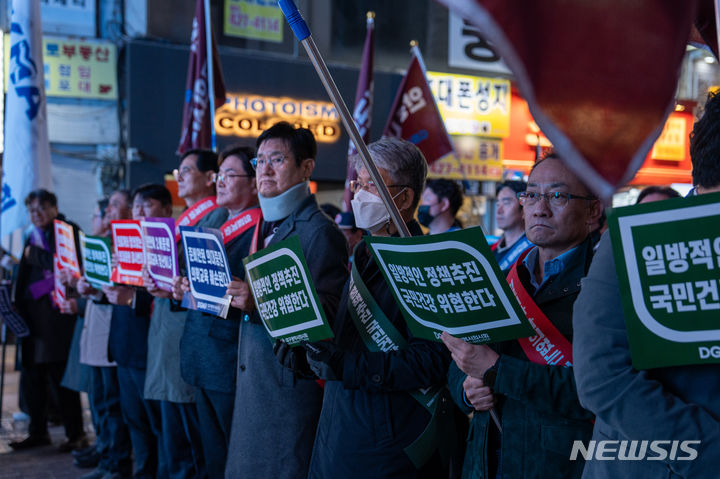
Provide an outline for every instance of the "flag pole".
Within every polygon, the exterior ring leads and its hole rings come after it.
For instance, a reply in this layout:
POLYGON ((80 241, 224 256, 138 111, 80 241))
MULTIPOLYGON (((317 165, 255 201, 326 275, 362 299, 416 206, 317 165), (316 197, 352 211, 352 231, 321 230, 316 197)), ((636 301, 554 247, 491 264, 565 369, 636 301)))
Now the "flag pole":
POLYGON ((211 136, 211 146, 213 151, 217 152, 217 144, 215 128, 215 103, 214 80, 214 64, 211 23, 210 6, 210 0, 204 0, 205 23, 206 45, 206 63, 208 82, 209 108, 210 118, 211 124, 210 128, 211 136))
POLYGON ((353 118, 340 94, 332 77, 311 35, 309 28, 292 0, 279 0, 278 3, 296 37, 304 47, 330 98, 338 111, 343 124, 355 145, 363 164, 372 180, 375 184, 380 195, 398 232, 401 237, 410 237, 410 233, 371 156, 368 149, 359 132, 353 118))

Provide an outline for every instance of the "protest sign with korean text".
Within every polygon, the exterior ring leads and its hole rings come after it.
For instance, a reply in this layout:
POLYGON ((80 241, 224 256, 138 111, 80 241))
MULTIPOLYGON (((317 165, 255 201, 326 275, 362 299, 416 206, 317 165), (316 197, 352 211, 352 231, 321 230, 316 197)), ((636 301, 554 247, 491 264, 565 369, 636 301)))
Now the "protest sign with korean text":
POLYGON ((140 220, 112 220, 111 225, 112 235, 116 264, 118 265, 113 268, 111 280, 118 283, 136 286, 143 286, 142 271, 144 260, 142 230, 140 224, 140 220))
POLYGON ((60 265, 62 269, 69 269, 75 277, 80 277, 80 270, 74 237, 74 227, 65 222, 55 219, 54 222, 55 244, 55 249, 60 265))
POLYGON ((281 339, 291 346, 296 346, 305 341, 312 342, 332 338, 333 334, 317 295, 297 236, 293 236, 285 240, 243 259, 246 270, 246 279, 252 290, 256 307, 269 334, 274 339, 281 339))
POLYGON ((473 228, 436 235, 404 238, 376 237, 364 237, 404 316, 413 335, 438 342, 443 331, 472 343, 482 344, 531 336, 534 332, 498 266, 480 228, 473 228))
POLYGON ((141 222, 144 245, 145 262, 149 274, 159 289, 172 292, 173 277, 178 276, 177 246, 175 240, 175 221, 171 218, 147 218, 141 222))
POLYGON ((226 293, 227 287, 231 279, 231 274, 220 230, 209 228, 181 226, 180 231, 190 287, 190 292, 184 295, 182 303, 183 307, 221 316, 226 318, 231 298, 226 293))
POLYGON ((30 332, 28 327, 24 319, 16 313, 12 306, 9 284, 0 284, 0 317, 2 320, 17 338, 20 338, 28 336, 30 332))
POLYGON ((56 306, 60 307, 66 299, 67 295, 66 287, 60 280, 60 276, 59 272, 63 269, 57 254, 53 254, 53 268, 54 288, 51 297, 53 301, 56 306))
POLYGON ((84 277, 93 287, 99 289, 105 286, 112 286, 113 282, 110 280, 111 272, 111 249, 112 247, 110 238, 97 236, 87 236, 81 233, 81 247, 83 255, 84 277))
POLYGON ((720 193, 681 198, 615 209, 609 216, 610 231, 628 334, 633 366, 638 369, 644 369, 692 364, 720 363, 720 232, 720 193))

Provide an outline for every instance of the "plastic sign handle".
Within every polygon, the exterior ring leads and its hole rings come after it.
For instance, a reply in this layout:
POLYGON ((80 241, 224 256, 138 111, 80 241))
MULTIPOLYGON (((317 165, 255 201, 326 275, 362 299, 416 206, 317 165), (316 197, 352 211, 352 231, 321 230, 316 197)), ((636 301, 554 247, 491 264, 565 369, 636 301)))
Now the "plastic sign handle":
POLYGON ((292 0, 279 0, 278 3, 281 10, 299 42, 302 41, 311 35, 310 30, 295 4, 292 0))

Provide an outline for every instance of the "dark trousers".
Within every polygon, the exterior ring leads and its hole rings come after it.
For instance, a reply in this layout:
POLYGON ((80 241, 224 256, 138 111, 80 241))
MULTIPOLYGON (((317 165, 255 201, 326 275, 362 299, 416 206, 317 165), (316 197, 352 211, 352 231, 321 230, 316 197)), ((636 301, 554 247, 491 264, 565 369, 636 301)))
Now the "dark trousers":
POLYGON ((201 479, 207 477, 200 435, 200 426, 198 420, 197 411, 194 403, 178 403, 167 401, 160 401, 162 418, 162 442, 168 465, 168 476, 172 479, 201 479))
POLYGON ((129 430, 135 461, 134 478, 162 478, 167 477, 167 465, 164 461, 164 456, 159 455, 161 431, 161 415, 159 401, 145 400, 143 395, 145 378, 145 370, 128 367, 117 366, 117 374, 120 391, 120 399, 122 414, 129 430))
POLYGON ((92 379, 91 383, 92 391, 89 395, 96 417, 96 449, 100 456, 99 467, 110 472, 119 472, 125 475, 129 474, 132 468, 131 455, 132 450, 129 430, 123 419, 120 401, 120 392, 116 367, 92 367, 92 379))
POLYGON ((66 365, 65 361, 60 362, 38 363, 24 365, 21 372, 25 399, 30 417, 29 432, 31 436, 42 436, 48 434, 47 425, 48 406, 51 399, 48 395, 48 391, 59 406, 62 420, 67 438, 71 440, 77 439, 84 435, 82 412, 79 393, 60 386, 66 365))
POLYGON ((196 404, 200 426, 200 431, 205 461, 209 479, 223 479, 228 450, 234 405, 234 394, 215 391, 199 388, 196 391, 196 404))

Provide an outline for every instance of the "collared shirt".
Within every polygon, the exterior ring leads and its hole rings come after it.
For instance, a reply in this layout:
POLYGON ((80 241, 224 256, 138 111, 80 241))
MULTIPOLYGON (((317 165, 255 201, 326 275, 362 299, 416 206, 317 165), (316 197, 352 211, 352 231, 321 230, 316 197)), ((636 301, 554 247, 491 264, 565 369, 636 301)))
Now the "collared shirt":
POLYGON ((523 260, 524 265, 530 273, 530 283, 535 289, 533 295, 537 293, 541 288, 545 284, 551 279, 556 276, 567 267, 578 250, 578 246, 544 263, 544 275, 540 284, 538 284, 534 272, 538 265, 539 258, 538 247, 534 246, 523 260))

